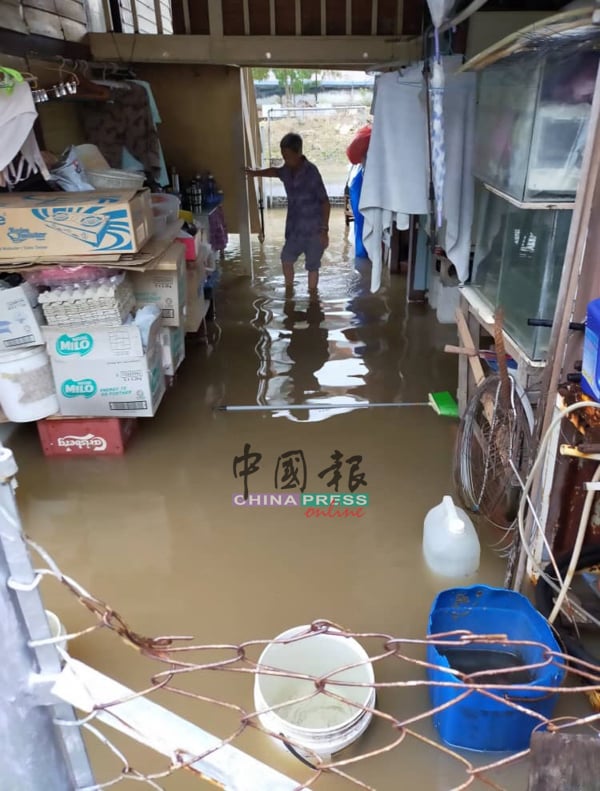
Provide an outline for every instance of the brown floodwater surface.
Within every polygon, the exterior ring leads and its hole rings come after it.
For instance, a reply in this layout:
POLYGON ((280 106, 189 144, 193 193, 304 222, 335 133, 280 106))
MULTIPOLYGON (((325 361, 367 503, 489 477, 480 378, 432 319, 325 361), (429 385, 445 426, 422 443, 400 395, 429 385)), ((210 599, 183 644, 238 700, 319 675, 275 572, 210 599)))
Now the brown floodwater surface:
MULTIPOLYGON (((19 503, 27 533, 53 555, 62 570, 120 613, 135 632, 147 635, 192 635, 198 644, 236 644, 247 640, 271 638, 291 627, 325 617, 354 632, 379 632, 406 638, 424 638, 430 604, 438 591, 453 584, 428 574, 421 556, 423 518, 452 489, 451 469, 455 423, 425 407, 356 409, 355 404, 427 400, 428 392, 456 389, 456 358, 442 353, 444 344, 455 340, 455 328, 439 325, 426 305, 406 305, 404 277, 393 275, 379 294, 370 295, 368 267, 355 266, 341 211, 335 210, 331 222, 331 245, 323 263, 318 300, 308 300, 305 272, 299 267, 295 294, 286 296, 279 261, 283 215, 269 215, 264 248, 255 243, 255 280, 250 282, 234 247, 227 252, 216 297, 216 322, 209 327, 209 344, 191 343, 183 365, 156 418, 144 420, 124 458, 45 459, 32 426, 23 428, 10 441, 20 467, 19 503), (303 458, 307 492, 326 492, 334 470, 318 477, 340 457, 340 492, 355 484, 370 497, 361 517, 306 516, 301 508, 234 506, 233 497, 243 492, 242 463, 234 464, 247 445, 257 470, 248 476, 249 494, 272 493, 284 482, 287 451, 303 458), (260 412, 214 411, 217 406, 269 405, 277 410, 260 412), (332 411, 313 408, 324 403, 337 405, 332 411)), ((379 791, 394 789, 444 791, 466 780, 463 766, 426 744, 410 737, 396 750, 348 767, 347 771, 379 791)), ((152 674, 163 669, 104 629, 70 643, 70 654, 137 690, 146 687, 152 674)), ((251 675, 206 670, 176 679, 181 688, 253 710, 251 675)), ((221 738, 237 730, 239 715, 227 709, 162 690, 152 698, 221 738)), ((308 776, 308 769, 256 730, 247 729, 234 744, 300 781, 308 776)), ((58 584, 46 579, 42 589, 48 605, 73 632, 92 623, 90 614, 58 584)), ((380 690, 377 707, 398 717, 411 716, 430 707, 426 688, 380 690)), ((384 722, 376 722, 346 754, 351 757, 385 745, 397 736, 384 722)), ((122 736, 114 738, 133 766, 148 773, 167 764, 122 736)), ((504 562, 487 547, 488 537, 482 533, 483 557, 477 581, 501 585, 504 562)), ((388 660, 375 667, 378 682, 424 678, 422 669, 388 660)), ((121 768, 108 751, 90 736, 90 751, 99 782, 114 776, 121 768)), ((181 771, 160 783, 168 791, 212 787, 181 771)), ((501 788, 525 789, 525 769, 516 767, 497 775, 501 788)), ((328 791, 354 787, 332 776, 321 778, 315 787, 328 791)), ((435 741, 433 725, 427 719, 414 729, 435 741)), ((382 643, 366 642, 368 650, 378 652, 382 643)), ((127 779, 119 787, 143 787, 127 779)))

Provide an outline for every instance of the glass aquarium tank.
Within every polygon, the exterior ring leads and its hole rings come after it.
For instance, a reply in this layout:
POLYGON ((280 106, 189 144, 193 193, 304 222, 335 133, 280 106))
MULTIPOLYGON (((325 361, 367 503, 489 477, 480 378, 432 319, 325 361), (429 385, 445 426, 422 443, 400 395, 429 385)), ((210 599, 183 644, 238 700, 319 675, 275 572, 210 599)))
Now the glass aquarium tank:
POLYGON ((494 311, 501 306, 504 310, 506 331, 523 352, 532 360, 545 360, 551 330, 547 328, 530 326, 528 319, 544 319, 553 321, 572 216, 571 209, 522 209, 480 186, 478 196, 478 212, 476 220, 476 244, 471 283, 494 311))
POLYGON ((479 75, 475 167, 475 176, 518 202, 526 203, 573 202, 580 177, 599 55, 593 52, 582 52, 568 56, 529 54, 495 64, 483 70, 479 75))

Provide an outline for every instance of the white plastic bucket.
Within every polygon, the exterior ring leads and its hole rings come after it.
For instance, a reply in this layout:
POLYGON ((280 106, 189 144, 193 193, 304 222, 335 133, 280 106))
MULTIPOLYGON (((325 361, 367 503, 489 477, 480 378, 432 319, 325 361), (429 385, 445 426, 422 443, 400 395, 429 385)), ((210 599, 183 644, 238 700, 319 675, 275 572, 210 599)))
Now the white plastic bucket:
POLYGON ((49 359, 44 345, 30 348, 0 353, 0 404, 8 420, 18 423, 36 421, 57 413, 59 408, 49 359))
MULTIPOLYGON (((56 614, 51 611, 47 610, 45 611, 50 628, 50 633, 52 638, 62 637, 66 635, 66 631, 64 626, 56 614)), ((55 644, 58 648, 65 652, 67 651, 67 640, 61 640, 55 644)))
MULTIPOLYGON (((260 722, 264 728, 286 738, 294 747, 326 758, 348 746, 361 736, 373 717, 364 707, 372 708, 375 704, 374 671, 367 654, 356 640, 338 633, 315 633, 307 637, 285 644, 281 642, 269 644, 260 655, 259 664, 265 667, 318 677, 326 676, 334 680, 370 686, 353 686, 337 684, 326 684, 327 691, 345 699, 346 703, 320 693, 305 701, 282 705, 311 694, 315 689, 314 681, 260 673, 255 676, 254 699, 260 722), (359 666, 340 672, 336 670, 355 664, 359 666), (279 707, 274 712, 264 710, 279 707)), ((307 633, 309 626, 300 626, 288 630, 277 637, 276 641, 284 641, 307 633)))

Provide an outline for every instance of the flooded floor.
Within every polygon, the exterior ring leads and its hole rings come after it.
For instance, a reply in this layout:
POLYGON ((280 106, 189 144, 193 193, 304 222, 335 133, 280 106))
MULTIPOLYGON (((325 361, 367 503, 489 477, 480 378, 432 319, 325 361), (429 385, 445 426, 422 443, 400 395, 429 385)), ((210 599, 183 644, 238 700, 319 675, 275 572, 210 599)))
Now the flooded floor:
MULTIPOLYGON (((354 632, 377 632, 411 639, 426 636, 428 611, 437 592, 449 584, 427 573, 420 552, 425 512, 452 491, 451 470, 455 424, 425 407, 353 409, 359 403, 426 401, 428 392, 456 389, 456 359, 440 351, 454 339, 454 327, 440 326, 427 306, 405 304, 403 277, 392 276, 381 295, 368 293, 369 273, 355 268, 341 210, 332 217, 331 245, 323 264, 318 301, 308 301, 305 272, 299 269, 294 297, 286 298, 279 263, 282 217, 270 217, 263 251, 255 244, 255 282, 247 277, 234 250, 226 254, 216 301, 216 323, 209 328, 209 345, 192 344, 175 383, 154 420, 144 420, 125 457, 114 459, 51 460, 43 458, 33 426, 23 428, 10 441, 20 467, 19 503, 27 532, 54 556, 62 570, 117 610, 137 633, 149 635, 193 635, 197 644, 233 644, 272 637, 291 627, 325 617, 354 632), (235 506, 233 497, 242 494, 244 446, 257 469, 246 477, 250 494, 276 492, 285 482, 287 452, 304 461, 307 492, 326 492, 336 468, 319 477, 340 456, 340 492, 355 485, 370 498, 361 517, 306 517, 302 508, 235 506), (218 405, 278 407, 275 411, 214 411, 218 405), (313 402, 344 404, 337 410, 310 409, 313 402)), ((423 742, 409 738, 396 749, 346 769, 378 791, 418 788, 445 791, 465 781, 464 767, 423 742)), ((71 642, 70 653, 135 689, 145 688, 157 667, 106 629, 71 642)), ((221 672, 190 673, 179 685, 253 710, 251 676, 221 672)), ((219 737, 236 730, 237 716, 224 708, 161 691, 154 698, 219 737)), ((258 731, 247 730, 234 743, 300 782, 311 773, 258 731)), ((45 600, 72 632, 91 624, 91 615, 56 582, 43 585, 45 600)), ((379 691, 378 708, 401 718, 429 708, 427 692, 422 688, 379 691)), ((90 750, 99 782, 115 777, 121 765, 90 736, 90 750)), ((120 736, 116 739, 134 766, 149 773, 166 763, 120 736)), ((395 738, 380 721, 348 753, 349 757, 378 748, 395 738)), ((502 560, 485 546, 478 581, 502 584, 502 560)), ((170 791, 210 787, 201 780, 182 772, 159 782, 170 791)), ((501 788, 525 788, 523 769, 499 774, 501 788)), ((354 787, 346 780, 324 776, 315 786, 324 791, 354 787)), ((397 681, 398 663, 377 667, 377 681, 397 681)), ((422 735, 436 739, 430 720, 414 726, 422 735)), ((424 677, 419 668, 402 666, 403 678, 424 677)), ((141 787, 126 779, 119 787, 141 787)))

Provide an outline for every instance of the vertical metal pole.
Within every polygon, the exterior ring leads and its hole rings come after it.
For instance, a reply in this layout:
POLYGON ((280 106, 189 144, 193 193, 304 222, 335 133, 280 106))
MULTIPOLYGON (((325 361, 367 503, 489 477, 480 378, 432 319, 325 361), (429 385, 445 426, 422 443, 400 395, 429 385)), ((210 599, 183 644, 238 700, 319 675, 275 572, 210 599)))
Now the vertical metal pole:
POLYGON ((243 0, 243 23, 244 35, 250 35, 250 21, 249 0, 243 0))
POLYGON ((321 0, 320 9, 320 19, 321 25, 320 23, 321 35, 323 36, 327 35, 327 7, 326 0, 321 0))
MULTIPOLYGON (((253 279, 254 271, 252 255, 248 192, 248 179, 243 170, 246 164, 245 158, 246 146, 243 108, 246 100, 243 73, 240 68, 239 73, 240 101, 239 112, 234 114, 234 127, 233 132, 238 161, 237 161, 240 183, 238 202, 238 222, 240 242, 240 256, 242 264, 253 279)), ((250 140, 247 145, 252 145, 250 140)))
POLYGON ((93 785, 95 781, 80 730, 76 727, 61 728, 53 723, 53 718, 75 722, 74 710, 67 704, 43 705, 32 683, 35 678, 42 679, 56 676, 61 670, 60 657, 54 645, 39 646, 32 651, 27 641, 47 639, 51 636, 43 604, 36 586, 32 585, 35 577, 22 530, 14 496, 17 468, 12 452, 0 445, 0 636, 3 653, 0 669, 0 742, 2 746, 0 769, 2 789, 39 789, 45 791, 62 791, 93 785))
POLYGON ((295 0, 295 35, 301 35, 302 20, 301 17, 301 4, 300 0, 295 0))
POLYGON ((352 35, 352 0, 346 0, 346 35, 352 35))

